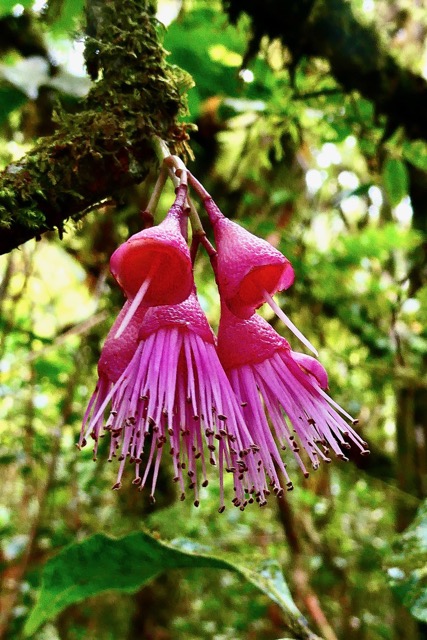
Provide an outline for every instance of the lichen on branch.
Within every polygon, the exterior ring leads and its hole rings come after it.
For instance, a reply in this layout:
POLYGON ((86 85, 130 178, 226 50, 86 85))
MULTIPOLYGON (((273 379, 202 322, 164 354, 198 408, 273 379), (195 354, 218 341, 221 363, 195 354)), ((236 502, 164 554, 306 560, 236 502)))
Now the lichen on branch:
POLYGON ((87 66, 95 82, 78 113, 70 115, 63 112, 57 114, 57 128, 53 135, 39 140, 38 144, 22 160, 9 166, 0 176, 0 253, 6 253, 31 238, 53 229, 61 231, 66 220, 79 220, 88 208, 125 187, 142 181, 156 158, 150 143, 154 135, 165 139, 174 153, 185 154, 188 137, 186 124, 179 123, 178 117, 186 108, 180 89, 182 72, 168 64, 160 39, 161 27, 155 17, 155 10, 152 0, 96 0, 88 2, 88 37, 86 51, 87 66))

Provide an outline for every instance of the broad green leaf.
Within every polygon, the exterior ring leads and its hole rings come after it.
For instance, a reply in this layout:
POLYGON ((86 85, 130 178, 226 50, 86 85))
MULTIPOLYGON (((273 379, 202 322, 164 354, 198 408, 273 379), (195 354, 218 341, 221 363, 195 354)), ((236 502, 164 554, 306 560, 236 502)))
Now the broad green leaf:
POLYGON ((414 521, 404 533, 400 535, 394 545, 393 553, 388 562, 388 573, 390 586, 397 597, 410 611, 412 615, 420 621, 427 622, 427 499, 421 506, 414 521))
POLYGON ((394 158, 388 158, 384 164, 382 176, 384 187, 392 207, 398 205, 408 192, 408 173, 405 164, 400 159, 394 158))
POLYGON ((101 534, 97 534, 80 543, 72 544, 48 561, 43 570, 41 590, 37 602, 26 623, 25 630, 27 636, 33 634, 40 625, 53 618, 68 606, 89 597, 108 591, 119 591, 127 593, 133 593, 159 574, 172 569, 195 568, 226 569, 239 574, 279 605, 285 613, 289 628, 300 638, 316 637, 308 631, 304 618, 295 605, 280 569, 276 563, 268 562, 257 571, 252 570, 214 556, 200 553, 188 552, 180 542, 180 548, 166 544, 143 532, 136 532, 119 539, 114 539, 101 534))

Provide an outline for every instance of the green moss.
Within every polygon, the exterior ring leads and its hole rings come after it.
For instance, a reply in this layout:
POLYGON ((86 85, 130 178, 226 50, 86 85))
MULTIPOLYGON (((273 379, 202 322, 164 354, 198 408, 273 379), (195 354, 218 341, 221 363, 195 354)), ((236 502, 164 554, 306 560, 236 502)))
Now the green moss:
POLYGON ((159 40, 159 26, 155 18, 153 4, 147 0, 130 0, 124 4, 117 0, 113 2, 93 2, 86 53, 88 66, 93 76, 102 73, 102 79, 96 82, 85 100, 79 113, 70 115, 62 111, 56 114, 58 129, 54 135, 44 139, 24 159, 4 172, 0 181, 0 226, 10 231, 0 242, 0 250, 9 250, 25 240, 49 229, 61 229, 65 219, 79 220, 87 208, 108 195, 114 196, 115 191, 144 179, 152 163, 156 161, 151 145, 152 136, 159 136, 168 142, 173 153, 185 155, 188 150, 188 125, 179 123, 177 117, 187 109, 181 89, 191 82, 178 68, 170 66, 166 60, 166 53, 159 40))

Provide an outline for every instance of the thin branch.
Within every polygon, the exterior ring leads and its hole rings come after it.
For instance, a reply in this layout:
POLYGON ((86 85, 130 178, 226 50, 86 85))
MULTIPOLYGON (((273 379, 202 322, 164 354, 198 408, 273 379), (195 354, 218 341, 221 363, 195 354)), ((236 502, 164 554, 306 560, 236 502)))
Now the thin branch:
POLYGON ((293 95, 292 99, 298 101, 302 101, 333 95, 339 95, 343 93, 343 89, 334 87, 334 88, 325 89, 303 93, 297 93, 293 95))
MULTIPOLYGON (((301 601, 303 601, 307 610, 322 634, 324 640, 339 640, 328 621, 324 613, 319 600, 316 594, 310 586, 308 576, 304 566, 304 553, 297 530, 292 508, 288 501, 285 492, 284 496, 277 500, 279 519, 292 555, 293 574, 296 590, 301 601)), ((283 477, 281 482, 285 483, 283 477)), ((280 469, 278 472, 281 475, 280 469)))

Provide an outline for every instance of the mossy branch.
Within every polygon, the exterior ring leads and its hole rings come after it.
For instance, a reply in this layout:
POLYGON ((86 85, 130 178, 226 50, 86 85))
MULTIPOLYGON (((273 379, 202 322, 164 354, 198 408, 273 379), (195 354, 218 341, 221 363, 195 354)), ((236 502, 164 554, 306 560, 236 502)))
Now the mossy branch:
POLYGON ((184 107, 178 84, 177 71, 166 62, 166 54, 160 42, 152 0, 129 0, 125 3, 115 0, 90 1, 88 12, 88 44, 86 52, 87 64, 93 78, 102 72, 102 78, 95 83, 77 114, 69 115, 62 113, 57 116, 57 130, 52 136, 41 139, 35 148, 20 161, 9 166, 0 176, 0 253, 6 253, 24 242, 49 230, 58 229, 61 234, 65 220, 79 220, 88 208, 128 186, 142 181, 153 163, 157 162, 151 143, 154 135, 167 141, 172 152, 185 155, 187 138, 186 125, 178 123, 178 116, 184 107))

